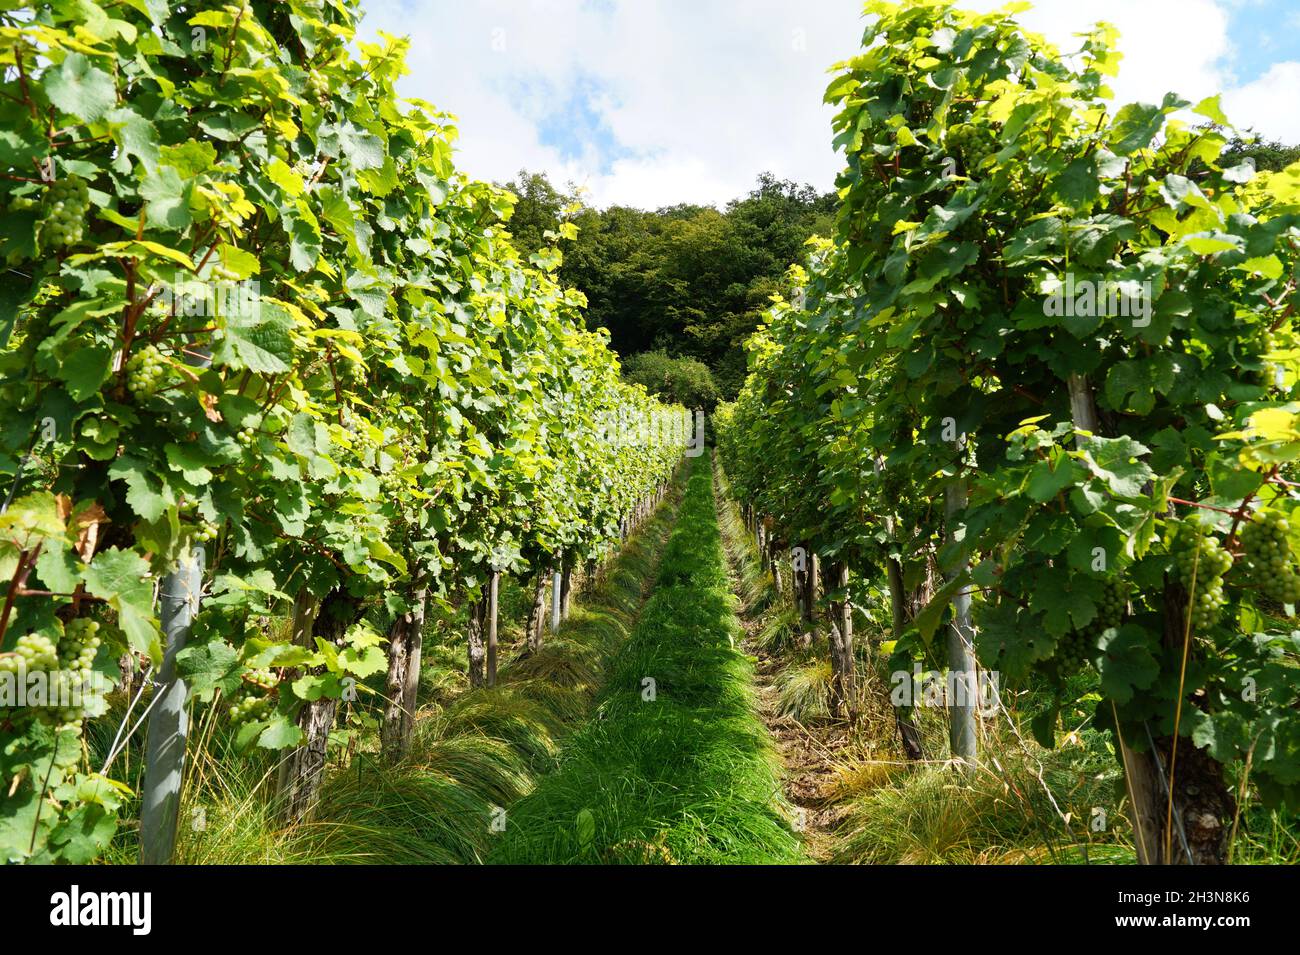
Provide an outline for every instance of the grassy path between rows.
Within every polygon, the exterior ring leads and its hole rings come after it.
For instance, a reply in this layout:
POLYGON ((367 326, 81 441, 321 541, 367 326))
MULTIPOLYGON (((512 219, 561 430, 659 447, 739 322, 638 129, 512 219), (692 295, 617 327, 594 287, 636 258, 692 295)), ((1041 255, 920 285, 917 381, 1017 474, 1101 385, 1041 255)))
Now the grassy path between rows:
POLYGON ((532 793, 515 802, 489 861, 504 863, 780 863, 805 861, 782 800, 779 767, 770 736, 756 713, 752 662, 736 646, 740 631, 719 531, 709 457, 693 458, 685 495, 659 569, 655 591, 643 609, 633 635, 610 657, 605 688, 590 723, 565 741, 557 771, 541 779, 532 793))
MULTIPOLYGON (((815 863, 833 862, 838 843, 835 831, 847 808, 828 798, 838 767, 851 757, 855 740, 846 722, 824 718, 824 709, 815 710, 810 720, 799 712, 791 712, 783 700, 783 677, 810 669, 791 662, 791 647, 786 641, 796 640, 795 634, 809 629, 776 587, 744 522, 722 468, 715 463, 715 486, 723 544, 730 564, 732 589, 741 599, 740 617, 744 634, 742 645, 756 658, 755 675, 760 716, 769 731, 782 764, 785 797, 798 814, 800 835, 805 852, 815 863)), ((819 692, 824 684, 813 683, 814 692, 819 692)))

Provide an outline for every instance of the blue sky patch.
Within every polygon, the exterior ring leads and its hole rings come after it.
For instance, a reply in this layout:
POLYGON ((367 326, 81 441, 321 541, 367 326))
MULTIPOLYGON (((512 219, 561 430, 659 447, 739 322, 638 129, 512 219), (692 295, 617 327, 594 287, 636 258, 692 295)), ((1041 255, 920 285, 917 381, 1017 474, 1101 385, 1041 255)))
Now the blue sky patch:
MULTIPOLYGON (((1230 65, 1239 83, 1249 83, 1264 75, 1272 64, 1289 60, 1300 60, 1300 4, 1273 0, 1247 0, 1243 3, 1228 5, 1228 37, 1236 53, 1230 65)), ((1297 92, 1278 90, 1280 94, 1297 92)))
POLYGON ((619 141, 610 127, 602 110, 604 104, 617 102, 610 85, 591 75, 581 74, 566 88, 561 88, 541 75, 511 77, 503 82, 512 97, 536 123, 540 143, 553 149, 566 161, 591 161, 598 173, 607 173, 618 159, 634 156, 634 152, 619 141))

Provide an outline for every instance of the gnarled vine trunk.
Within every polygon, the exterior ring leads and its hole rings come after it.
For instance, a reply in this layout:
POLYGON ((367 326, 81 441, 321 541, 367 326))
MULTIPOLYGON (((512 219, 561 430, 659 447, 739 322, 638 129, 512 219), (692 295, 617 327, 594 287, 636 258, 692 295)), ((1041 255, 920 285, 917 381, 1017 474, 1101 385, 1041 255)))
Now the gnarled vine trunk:
MULTIPOLYGON (((1148 739, 1131 739, 1117 726, 1118 750, 1125 774, 1136 853, 1140 864, 1220 864, 1226 861, 1229 823, 1237 808, 1225 778, 1224 767, 1188 740, 1180 739, 1175 753, 1172 738, 1156 738, 1154 751, 1148 739), (1171 775, 1173 796, 1170 801, 1171 775)), ((1189 597, 1182 587, 1167 582, 1162 596, 1163 624, 1162 641, 1167 648, 1181 651, 1186 637, 1185 609, 1189 597)), ((1073 422, 1081 429, 1098 435, 1099 425, 1092 389, 1085 375, 1071 374, 1067 382, 1073 422)), ((1075 444, 1083 444, 1084 436, 1078 436, 1075 444)))
POLYGON ((535 573, 532 582, 532 596, 526 626, 526 639, 531 650, 536 651, 541 649, 543 642, 543 632, 545 624, 546 606, 546 584, 552 570, 547 566, 540 566, 535 573))
POLYGON ((486 657, 485 628, 488 611, 488 587, 484 586, 482 595, 470 604, 466 631, 467 647, 468 678, 472 688, 483 687, 486 683, 485 665, 486 657))
POLYGON ((388 651, 388 669, 385 687, 387 700, 380 730, 382 753, 390 761, 401 758, 407 752, 414 724, 414 715, 417 703, 423 628, 427 602, 427 589, 418 581, 410 597, 411 609, 397 617, 390 629, 390 639, 388 651))
MULTIPOLYGON (((1143 838, 1134 840, 1139 852, 1139 861, 1148 864, 1171 864, 1216 865, 1226 863, 1230 822, 1236 812, 1236 802, 1227 784, 1224 767, 1207 752, 1185 738, 1162 737, 1156 737, 1154 751, 1141 754, 1153 769, 1159 787, 1144 795, 1142 817, 1145 822, 1143 838)), ((1186 637, 1186 608, 1190 597, 1182 586, 1169 582, 1163 590, 1163 626, 1162 641, 1168 649, 1181 653, 1186 637)), ((1184 709, 1182 722, 1185 726, 1189 716, 1184 709)))
MULTIPOLYGON (((283 819, 291 824, 308 820, 315 808, 327 760, 328 734, 333 727, 339 700, 323 697, 317 700, 304 702, 299 713, 298 725, 303 734, 303 742, 286 757, 280 766, 278 791, 283 819)), ((313 646, 318 638, 339 647, 349 627, 359 619, 361 606, 359 601, 342 589, 335 589, 319 604, 313 596, 300 592, 295 602, 293 625, 293 640, 305 646, 313 646)), ((313 673, 324 673, 319 667, 313 673)))
MULTIPOLYGON (((895 640, 899 640, 906 629, 908 618, 902 571, 900 563, 896 558, 890 557, 887 561, 887 575, 890 594, 892 625, 892 634, 895 640)), ((896 725, 903 750, 909 760, 923 760, 925 756, 921 737, 913 718, 913 707, 906 705, 893 705, 896 725)))
POLYGON ((831 704, 831 711, 834 716, 846 716, 851 724, 857 720, 856 678, 853 648, 852 605, 848 591, 849 581, 849 571, 846 562, 838 561, 830 569, 830 577, 840 594, 840 599, 831 602, 829 635, 830 653, 833 674, 831 704))

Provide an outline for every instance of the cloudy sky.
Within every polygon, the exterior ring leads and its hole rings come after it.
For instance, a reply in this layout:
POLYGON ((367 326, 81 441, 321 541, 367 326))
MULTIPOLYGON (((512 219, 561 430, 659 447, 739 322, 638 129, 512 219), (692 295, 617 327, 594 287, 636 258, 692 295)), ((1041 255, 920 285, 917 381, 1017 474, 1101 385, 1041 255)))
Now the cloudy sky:
MULTIPOLYGON (((840 163, 830 148, 830 109, 821 103, 829 66, 857 49, 864 25, 858 0, 367 0, 363 34, 386 32, 412 37, 411 74, 402 81, 405 95, 426 99, 459 117, 461 167, 476 177, 503 182, 524 167, 585 188, 589 203, 653 207, 679 202, 722 203, 747 191, 761 170, 829 189, 840 163)), ((1119 27, 1125 60, 1115 90, 1120 100, 1157 100, 1171 89, 1194 101, 1219 92, 1232 121, 1288 142, 1300 142, 1300 0, 1041 0, 1021 20, 1061 45, 1094 20, 1107 20, 1119 27)), ((989 10, 1001 3, 970 0, 970 6, 989 10)))

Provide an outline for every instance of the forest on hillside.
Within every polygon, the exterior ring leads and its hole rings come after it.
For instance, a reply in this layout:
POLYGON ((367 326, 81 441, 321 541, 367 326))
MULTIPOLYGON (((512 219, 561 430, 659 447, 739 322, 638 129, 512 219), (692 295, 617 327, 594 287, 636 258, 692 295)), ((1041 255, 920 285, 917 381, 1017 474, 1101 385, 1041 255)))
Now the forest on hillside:
POLYGON ((587 297, 587 326, 609 329, 612 347, 626 359, 646 352, 651 356, 631 365, 632 378, 658 392, 665 390, 683 404, 711 408, 719 399, 734 398, 745 376, 744 341, 757 326, 788 265, 802 257, 809 237, 831 233, 836 197, 763 173, 750 193, 722 207, 680 204, 650 211, 620 206, 598 209, 585 205, 580 190, 556 186, 542 173, 523 172, 504 186, 518 197, 509 227, 521 249, 534 252, 566 221, 577 227, 577 236, 564 247, 559 277, 587 297))

